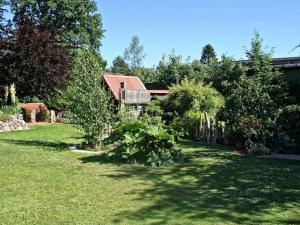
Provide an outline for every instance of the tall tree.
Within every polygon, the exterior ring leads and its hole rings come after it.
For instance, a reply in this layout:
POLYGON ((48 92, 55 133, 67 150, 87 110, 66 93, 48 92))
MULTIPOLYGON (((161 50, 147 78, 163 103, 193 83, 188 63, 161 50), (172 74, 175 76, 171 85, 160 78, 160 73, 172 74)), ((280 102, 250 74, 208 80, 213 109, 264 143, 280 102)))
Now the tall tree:
POLYGON ((5 8, 4 9, 6 2, 4 0, 0 0, 0 39, 2 39, 6 32, 5 20, 4 16, 5 8))
POLYGON ((63 89, 67 85, 69 63, 63 47, 55 43, 55 39, 57 32, 53 30, 43 29, 37 29, 35 24, 28 21, 24 21, 17 25, 10 38, 3 42, 1 47, 6 54, 1 57, 0 70, 0 80, 8 84, 16 83, 17 93, 18 97, 27 96, 36 96, 42 99, 44 99, 54 94, 56 89, 63 89))
POLYGON ((11 0, 11 8, 14 15, 14 21, 19 21, 25 18, 28 19, 35 24, 37 28, 42 27, 48 29, 60 30, 59 41, 66 44, 77 47, 88 48, 94 50, 98 50, 101 44, 100 40, 103 36, 101 16, 97 11, 96 2, 93 0, 11 0))
POLYGON ((121 56, 118 56, 113 60, 111 68, 111 72, 115 73, 119 73, 123 74, 128 75, 130 74, 130 70, 128 64, 126 62, 121 56))
POLYGON ((214 49, 212 45, 210 44, 208 44, 204 46, 202 50, 202 53, 200 61, 203 64, 209 64, 214 60, 216 59, 216 54, 214 49))
POLYGON ((247 74, 243 74, 236 80, 232 84, 230 89, 231 91, 226 99, 225 114, 228 126, 232 132, 242 137, 246 145, 253 141, 266 144, 266 141, 271 140, 274 136, 276 129, 276 121, 281 107, 285 105, 286 99, 286 90, 287 86, 282 73, 275 67, 271 63, 271 53, 262 51, 262 40, 259 34, 256 32, 252 40, 250 49, 246 51, 246 55, 251 62, 248 69, 249 70, 247 74))
POLYGON ((130 69, 132 69, 143 66, 142 65, 142 63, 145 57, 144 51, 144 47, 143 46, 140 42, 140 40, 138 36, 134 36, 132 39, 130 44, 128 48, 125 49, 124 54, 124 58, 128 65, 129 65, 130 69))
POLYGON ((101 84, 101 80, 102 68, 99 62, 97 55, 89 51, 81 49, 74 52, 72 59, 73 67, 72 69, 73 79, 68 89, 69 96, 69 107, 72 122, 78 125, 86 134, 87 141, 90 147, 93 147, 101 149, 101 141, 105 132, 105 128, 107 128, 112 117, 112 106, 110 103, 110 97, 105 89, 101 84))

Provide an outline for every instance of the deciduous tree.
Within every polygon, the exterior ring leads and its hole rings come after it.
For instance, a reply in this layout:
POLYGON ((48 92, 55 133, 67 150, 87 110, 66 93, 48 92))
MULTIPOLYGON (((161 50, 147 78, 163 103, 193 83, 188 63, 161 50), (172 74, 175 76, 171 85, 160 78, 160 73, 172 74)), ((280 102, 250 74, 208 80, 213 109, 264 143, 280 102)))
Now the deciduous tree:
POLYGON ((142 63, 145 57, 144 51, 144 47, 143 46, 140 42, 140 40, 138 36, 134 36, 132 39, 130 44, 128 48, 125 49, 124 54, 124 58, 128 65, 129 65, 130 69, 132 69, 143 66, 142 65, 142 63))
POLYGON ((19 21, 25 18, 28 19, 35 24, 38 29, 41 27, 44 29, 56 30, 60 31, 59 41, 75 47, 88 48, 94 50, 98 50, 101 44, 101 39, 103 35, 101 16, 97 11, 96 2, 93 0, 11 0, 11 7, 14 14, 14 21, 19 21))
POLYGON ((105 130, 108 126, 112 117, 112 106, 110 103, 110 97, 101 83, 102 68, 97 55, 87 50, 82 49, 74 51, 72 59, 73 66, 72 71, 73 79, 68 89, 69 105, 69 110, 71 114, 71 121, 79 126, 86 134, 88 144, 94 147, 101 149, 101 141, 105 132, 105 130))

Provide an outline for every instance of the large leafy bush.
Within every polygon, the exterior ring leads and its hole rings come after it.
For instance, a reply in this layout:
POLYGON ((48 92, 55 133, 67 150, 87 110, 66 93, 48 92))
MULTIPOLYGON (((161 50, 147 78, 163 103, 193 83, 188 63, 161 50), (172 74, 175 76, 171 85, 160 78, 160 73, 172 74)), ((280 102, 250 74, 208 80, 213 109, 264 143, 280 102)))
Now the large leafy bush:
POLYGON ((176 136, 174 133, 161 123, 154 125, 141 120, 131 120, 120 123, 118 127, 114 131, 110 141, 114 144, 115 148, 112 152, 112 156, 122 159, 128 162, 135 162, 149 165, 154 166, 163 166, 172 164, 181 157, 180 150, 176 148, 175 144, 176 136))
POLYGON ((190 81, 185 79, 179 84, 171 87, 171 93, 168 98, 162 102, 162 106, 165 112, 164 117, 166 121, 171 121, 172 126, 178 131, 182 132, 186 136, 193 137, 195 133, 195 129, 200 122, 204 122, 205 118, 204 114, 207 113, 210 118, 215 118, 217 114, 224 105, 224 100, 221 94, 209 85, 205 85, 202 83, 197 82, 193 80, 190 81))

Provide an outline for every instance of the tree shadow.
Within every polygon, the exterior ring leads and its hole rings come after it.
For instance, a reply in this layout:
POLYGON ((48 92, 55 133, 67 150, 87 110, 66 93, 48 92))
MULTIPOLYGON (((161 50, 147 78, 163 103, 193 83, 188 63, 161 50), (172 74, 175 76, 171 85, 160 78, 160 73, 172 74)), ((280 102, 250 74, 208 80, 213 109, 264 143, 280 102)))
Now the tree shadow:
MULTIPOLYGON (((151 202, 151 205, 137 210, 130 210, 117 214, 115 218, 123 218, 132 223, 145 224, 147 219, 148 224, 177 224, 176 217, 194 222, 189 224, 198 224, 202 221, 223 221, 237 224, 242 223, 256 224, 273 222, 271 209, 275 208, 281 212, 300 205, 300 181, 299 177, 300 163, 283 160, 278 160, 250 157, 235 157, 229 149, 221 150, 216 146, 205 146, 201 149, 197 143, 183 144, 189 162, 172 167, 156 168, 120 166, 110 174, 102 175, 115 179, 138 179, 140 183, 148 184, 142 188, 136 187, 129 191, 127 195, 134 196, 134 200, 144 202, 151 202)), ((114 163, 105 155, 80 158, 85 163, 114 163)), ((281 220, 281 223, 298 223, 299 219, 291 217, 290 221, 281 220)), ((115 219, 114 223, 123 223, 123 221, 115 219)))
POLYGON ((68 149, 70 144, 63 142, 57 141, 53 142, 40 140, 24 140, 6 139, 1 139, 2 142, 14 145, 24 146, 39 147, 40 149, 52 151, 64 151, 68 149))

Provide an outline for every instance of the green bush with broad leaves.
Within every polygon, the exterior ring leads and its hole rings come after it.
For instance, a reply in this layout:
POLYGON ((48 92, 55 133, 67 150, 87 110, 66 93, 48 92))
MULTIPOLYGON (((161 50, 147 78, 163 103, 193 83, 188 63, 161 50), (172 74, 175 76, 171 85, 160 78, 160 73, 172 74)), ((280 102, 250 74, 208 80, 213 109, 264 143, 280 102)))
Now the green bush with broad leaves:
POLYGON ((111 137, 111 143, 114 143, 114 148, 111 154, 111 156, 133 163, 137 163, 154 166, 165 166, 170 165, 181 158, 181 151, 175 147, 175 142, 177 138, 173 131, 169 130, 166 126, 161 123, 159 124, 153 125, 141 120, 135 120, 133 121, 125 121, 124 123, 120 123, 118 127, 114 131, 111 137))

